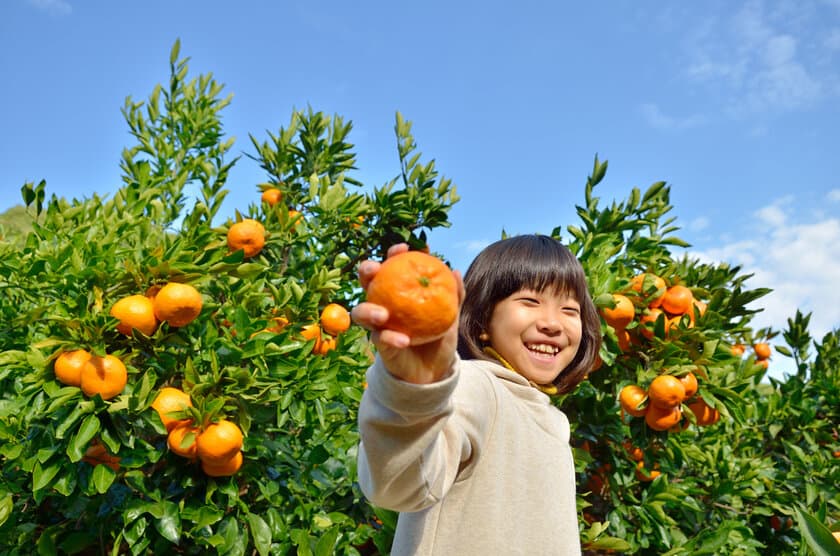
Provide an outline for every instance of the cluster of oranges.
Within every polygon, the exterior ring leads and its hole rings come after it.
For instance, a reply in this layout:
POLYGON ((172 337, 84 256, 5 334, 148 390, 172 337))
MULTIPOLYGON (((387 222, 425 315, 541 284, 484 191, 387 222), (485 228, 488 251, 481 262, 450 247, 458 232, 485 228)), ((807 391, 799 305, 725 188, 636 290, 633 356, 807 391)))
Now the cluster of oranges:
POLYGON ((695 298, 691 289, 684 285, 676 283, 668 287, 663 278, 652 273, 642 273, 633 277, 626 291, 612 294, 612 307, 601 308, 601 314, 608 325, 612 326, 616 333, 620 349, 625 352, 629 349, 631 342, 638 339, 628 328, 635 320, 639 324, 632 329, 644 338, 652 339, 655 333, 654 328, 660 317, 664 318, 666 338, 669 331, 674 328, 684 319, 688 328, 694 326, 697 315, 702 316, 706 309, 706 303, 695 298))
POLYGON ((166 322, 172 327, 182 327, 189 324, 198 317, 202 309, 203 303, 201 295, 196 288, 188 284, 175 282, 170 282, 162 286, 156 285, 151 287, 143 295, 137 294, 127 296, 120 299, 113 305, 110 311, 110 315, 118 319, 117 330, 126 335, 132 335, 132 329, 136 329, 148 336, 153 335, 161 322, 166 322))
MULTIPOLYGON (((766 342, 755 342, 752 346, 755 357, 755 364, 763 366, 766 370, 769 366, 769 360, 772 354, 771 346, 766 342)), ((746 351, 745 345, 738 343, 731 346, 732 354, 737 357, 742 357, 746 351)))
MULTIPOLYGON (((300 331, 300 337, 306 341, 314 341, 311 352, 321 355, 325 355, 336 348, 338 336, 349 329, 351 324, 350 312, 338 303, 329 303, 322 310, 318 321, 303 326, 300 331)), ((289 319, 282 315, 271 318, 272 325, 252 334, 252 337, 264 332, 279 334, 289 325, 289 319)))
POLYGON ((652 469, 647 469, 644 460, 644 453, 642 449, 634 445, 628 438, 623 442, 623 446, 627 454, 636 464, 635 474, 638 480, 644 482, 650 482, 661 475, 658 462, 654 464, 652 469))
POLYGON ((167 431, 167 443, 171 452, 192 461, 198 459, 205 474, 214 477, 231 476, 239 470, 243 462, 242 448, 243 444, 243 434, 236 424, 226 419, 220 419, 203 427, 197 426, 192 418, 185 416, 193 405, 189 395, 176 387, 163 387, 152 404, 159 416, 167 431))
POLYGON ((313 352, 318 354, 323 355, 336 348, 338 336, 349 329, 351 322, 350 313, 342 306, 336 303, 329 303, 321 312, 318 322, 304 326, 301 332, 301 336, 308 341, 314 339, 313 352))
POLYGON ((683 419, 683 404, 694 414, 696 425, 706 426, 716 423, 719 419, 719 412, 710 406, 697 394, 699 386, 696 376, 690 371, 678 377, 670 374, 661 374, 652 380, 647 389, 635 384, 629 384, 623 387, 619 395, 619 403, 623 412, 633 417, 643 418, 648 427, 657 431, 682 431, 680 424, 683 419))
POLYGON ((79 387, 85 395, 92 397, 99 394, 104 400, 111 399, 121 393, 126 385, 128 377, 126 367, 118 357, 108 354, 101 356, 93 354, 83 348, 61 352, 54 362, 54 371, 56 379, 65 385, 79 387))
MULTIPOLYGON (((146 295, 129 295, 115 302, 111 308, 110 315, 118 319, 117 331, 130 336, 134 328, 148 336, 154 334, 160 322, 167 321, 172 326, 184 326, 196 318, 201 311, 202 303, 201 294, 190 285, 171 282, 161 287, 155 286, 148 291, 146 295)), ((84 349, 78 349, 61 352, 54 362, 54 373, 57 380, 66 385, 80 387, 85 395, 91 397, 98 395, 104 400, 108 400, 120 394, 126 386, 128 377, 127 370, 123 362, 117 357, 111 354, 95 355, 84 349)))
MULTIPOLYGON (((338 303, 330 303, 323 308, 319 321, 303 326, 299 335, 306 341, 314 341, 312 352, 323 356, 337 347, 337 336, 348 330, 351 324, 350 313, 338 303)), ((246 259, 259 255, 265 245, 267 233, 263 224, 253 219, 243 219, 230 226, 227 233, 227 245, 231 253, 242 250, 246 259)), ((267 187, 262 191, 261 201, 273 207, 282 201, 284 193, 275 187, 267 187)), ((252 335, 252 337, 261 332, 280 333, 288 326, 289 320, 284 316, 272 317, 272 325, 252 335)), ((293 223, 299 220, 300 212, 290 208, 288 213, 289 219, 293 223)))
MULTIPOLYGON (((254 219, 246 218, 232 224, 229 228, 227 234, 227 244, 231 253, 243 250, 245 258, 253 258, 261 252, 266 243, 267 233, 263 224, 254 219)), ((277 187, 268 187, 262 191, 261 201, 273 207, 282 201, 284 195, 277 187)), ((294 225, 301 219, 301 213, 293 209, 288 209, 288 220, 294 225)))

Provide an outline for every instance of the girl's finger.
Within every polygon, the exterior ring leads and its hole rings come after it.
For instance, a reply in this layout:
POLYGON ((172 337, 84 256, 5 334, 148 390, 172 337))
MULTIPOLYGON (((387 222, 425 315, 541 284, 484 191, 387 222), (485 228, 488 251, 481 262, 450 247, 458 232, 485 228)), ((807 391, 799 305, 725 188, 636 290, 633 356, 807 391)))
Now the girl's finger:
POLYGON ((387 253, 387 257, 389 257, 405 252, 409 251, 409 245, 406 243, 400 243, 393 245, 389 248, 387 253))
POLYGON ((355 306, 351 311, 351 316, 354 322, 367 329, 371 330, 379 328, 388 320, 388 310, 379 305, 367 302, 363 302, 355 306))
POLYGON ((403 333, 387 329, 381 329, 376 333, 378 337, 372 339, 380 350, 384 345, 399 349, 408 348, 410 345, 410 337, 403 333))
POLYGON ((366 290, 370 282, 378 271, 381 265, 380 263, 372 260, 365 260, 360 263, 358 271, 359 278, 361 287, 366 290))

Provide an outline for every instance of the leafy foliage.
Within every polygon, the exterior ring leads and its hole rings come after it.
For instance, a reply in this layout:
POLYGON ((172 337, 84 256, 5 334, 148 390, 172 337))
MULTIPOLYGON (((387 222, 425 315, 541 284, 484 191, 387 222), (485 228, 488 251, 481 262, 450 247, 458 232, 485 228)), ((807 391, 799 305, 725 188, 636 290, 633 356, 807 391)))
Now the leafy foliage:
MULTIPOLYGON (((459 200, 454 187, 417 149, 410 122, 397 113, 395 178, 376 188, 357 180, 350 121, 310 109, 293 113, 287 126, 250 140, 255 152, 244 157, 264 169, 266 182, 253 186, 253 199, 270 187, 281 191, 280 203, 253 202, 222 222, 219 215, 232 167, 244 160, 230 155, 234 140, 225 138, 221 113, 232 100, 210 74, 193 78, 176 42, 169 61, 170 79, 141 103, 127 98, 122 112, 135 143, 122 151, 122 187, 110 198, 65 199, 47 195, 46 182, 22 186, 25 219, 4 220, 0 246, 0 422, 0 550, 5 554, 109 553, 114 554, 387 554, 394 531, 396 514, 369 505, 355 485, 356 413, 372 351, 364 331, 354 326, 336 337, 335 349, 323 350, 301 333, 329 302, 350 307, 360 300, 355 271, 359 260, 382 257, 390 245, 401 241, 426 249, 426 231, 448 225, 448 210, 459 200), (224 415, 245 432, 244 466, 230 478, 210 478, 193 462, 168 451, 164 426, 150 404, 163 386, 177 386, 189 393, 195 407, 189 414, 202 424, 224 415), (152 336, 119 334, 108 309, 121 297, 145 292, 169 281, 191 283, 205 301, 199 318, 181 329, 162 323, 152 336), (129 386, 109 402, 56 382, 52 364, 60 352, 77 347, 118 356, 129 369, 129 386), (244 218, 256 219, 269 231, 265 247, 253 259, 228 249, 225 236, 231 224, 244 218), (85 450, 97 441, 120 460, 116 466, 90 464, 85 450)), ((670 322, 660 316, 646 337, 637 318, 628 328, 629 345, 604 321, 601 364, 576 391, 556 400, 573 422, 583 548, 592 553, 611 551, 639 554, 750 554, 837 553, 830 531, 840 529, 840 439, 840 331, 815 341, 808 332, 809 316, 798 313, 789 320, 775 353, 795 359, 797 374, 773 380, 753 354, 733 354, 732 346, 776 338, 778 331, 751 327, 756 304, 769 290, 748 288, 742 268, 677 257, 672 250, 686 247, 671 216, 670 187, 662 181, 603 206, 596 192, 608 165, 596 159, 577 213, 581 223, 552 230, 583 261, 593 298, 602 309, 641 272, 657 274, 669 285, 685 284, 706 308, 670 322), (687 410, 680 431, 655 431, 620 411, 617 392, 626 384, 648 385, 657 375, 696 373, 702 398, 721 413, 719 423, 701 428, 687 410), (638 471, 659 470, 654 480, 638 471)))

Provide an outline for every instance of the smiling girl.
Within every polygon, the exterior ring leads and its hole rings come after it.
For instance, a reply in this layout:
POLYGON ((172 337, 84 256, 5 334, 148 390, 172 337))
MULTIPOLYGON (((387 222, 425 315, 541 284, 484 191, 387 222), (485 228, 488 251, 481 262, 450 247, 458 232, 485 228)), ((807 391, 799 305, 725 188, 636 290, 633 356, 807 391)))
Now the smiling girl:
MULTIPOLYGON (((442 338, 415 346, 404 334, 381 328, 388 316, 386 308, 365 302, 353 309, 353 320, 369 329, 378 354, 367 374, 368 385, 359 410, 360 443, 358 472, 361 489, 373 504, 400 512, 391 554, 457 555, 513 554, 546 555, 580 554, 569 424, 564 414, 551 402, 550 395, 571 392, 592 366, 600 345, 600 323, 580 263, 566 247, 548 236, 524 235, 501 240, 485 248, 470 265, 463 281, 461 317, 442 338)), ((366 288, 380 264, 366 260, 359 268, 361 285, 366 288)), ((403 244, 388 251, 390 256, 408 249, 403 244)))

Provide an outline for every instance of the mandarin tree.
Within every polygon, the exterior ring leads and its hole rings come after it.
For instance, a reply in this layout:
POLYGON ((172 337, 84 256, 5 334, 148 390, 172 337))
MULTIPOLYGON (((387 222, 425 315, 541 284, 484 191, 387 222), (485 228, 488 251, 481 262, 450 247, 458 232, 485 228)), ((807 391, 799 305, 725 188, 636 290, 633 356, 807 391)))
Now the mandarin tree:
POLYGON ((393 181, 368 187, 356 178, 350 121, 312 110, 293 112, 290 123, 264 141, 251 137, 256 152, 243 158, 229 156, 235 140, 225 136, 221 115, 231 99, 211 74, 192 77, 176 42, 171 54, 169 79, 141 102, 128 98, 122 111, 134 143, 123 150, 121 162, 123 184, 112 196, 68 200, 48 194, 45 182, 22 187, 29 228, 0 243, 0 280, 10 291, 0 299, 0 459, 0 552, 7 554, 43 553, 218 554, 357 554, 356 546, 388 540, 377 517, 355 486, 356 413, 371 352, 365 333, 336 310, 358 302, 355 268, 359 260, 384 254, 390 244, 402 241, 424 248, 428 230, 448 224, 448 211, 457 200, 454 188, 417 150, 409 122, 397 114, 395 127, 397 147, 393 181), (113 357, 125 364, 127 384, 118 393, 87 396, 71 379, 84 358, 59 359, 60 354, 82 349, 97 361, 113 357), (145 295, 156 309, 158 326, 120 326, 128 311, 109 312, 120 299, 145 295), (228 230, 242 220, 252 220, 265 230, 264 245, 249 251, 228 246, 228 230), (237 163, 255 163, 266 172, 265 183, 231 184, 227 177, 237 163), (327 307, 322 349, 300 335, 327 307), (248 201, 222 216, 229 187, 237 187, 248 201), (172 403, 155 402, 161 392, 184 392, 172 403), (262 191, 279 190, 264 201, 262 191))
MULTIPOLYGON (((14 214, 18 227, 0 239, 0 481, 0 552, 7 554, 388 554, 396 515, 367 504, 355 484, 356 411, 373 351, 364 331, 347 322, 343 310, 360 301, 355 266, 364 258, 380 258, 399 241, 428 252, 426 232, 448 224, 448 211, 458 199, 451 183, 418 153, 409 122, 397 113, 395 177, 378 187, 358 180, 349 120, 312 110, 294 111, 288 123, 263 139, 251 135, 252 154, 231 158, 234 139, 225 137, 221 114, 232 99, 211 74, 192 77, 176 42, 169 61, 169 79, 140 103, 128 98, 122 111, 134 142, 121 154, 122 185, 112 196, 67 200, 48 194, 45 181, 22 186, 24 206, 14 214), (157 325, 120 332, 121 317, 109 314, 117 300, 141 294, 152 300, 170 282, 195 289, 166 303, 171 310, 157 325), (91 357, 117 359, 126 367, 126 384, 114 397, 83 394, 80 375, 91 357), (245 219, 260 223, 266 234, 258 252, 228 246, 228 230, 245 219), (261 184, 229 184, 229 170, 239 163, 256 163, 266 174, 261 184), (237 187, 251 201, 222 213, 229 187, 237 187), (160 392, 182 392, 164 405, 160 392)), ((840 337, 836 330, 817 342, 809 335, 807 314, 790 318, 774 353, 793 358, 798 372, 781 380, 770 377, 755 352, 732 348, 771 341, 781 333, 751 326, 767 288, 750 289, 740 266, 704 263, 674 252, 687 246, 676 234, 668 186, 663 181, 603 206, 594 192, 608 165, 596 159, 577 212, 581 223, 551 230, 582 260, 592 295, 604 317, 599 365, 575 391, 555 399, 572 423, 579 488, 580 529, 584 550, 655 554, 751 554, 832 553, 840 520, 840 430, 840 337), (674 377, 683 387, 683 399, 669 409, 653 404, 648 393, 658 377, 674 377)))
MULTIPOLYGON (((837 445, 838 370, 821 365, 820 376, 805 378, 808 356, 807 319, 800 318, 784 337, 797 351, 776 345, 777 352, 794 356, 803 369, 801 376, 782 382, 769 378, 756 356, 733 355, 732 346, 775 336, 775 330, 755 330, 750 323, 767 288, 747 289, 748 274, 726 263, 708 264, 674 252, 689 246, 676 236, 668 185, 658 181, 643 192, 634 187, 626 200, 602 206, 594 190, 606 173, 607 163, 597 160, 584 189, 584 203, 576 208, 581 224, 555 228, 553 234, 567 241, 584 266, 593 297, 603 313, 601 365, 576 391, 557 401, 573 423, 573 444, 587 448, 576 450, 584 548, 642 553, 692 554, 696 553, 747 554, 792 553, 800 545, 816 546, 818 523, 840 529, 837 465, 830 467, 831 448, 837 445), (795 527, 780 534, 770 533, 767 519, 776 513, 809 523, 808 533, 795 527), (631 297, 637 316, 629 323, 609 319, 616 295, 631 297), (820 453, 811 462, 795 447, 804 442, 820 453), (813 409, 801 393, 819 391, 823 401, 813 409), (606 479, 597 491, 586 488, 592 476, 606 479), (792 422, 766 425, 771 415, 787 416, 792 422), (803 499, 792 494, 796 491, 810 493, 803 499), (634 457, 629 457, 626 446, 634 446, 634 457), (605 465, 614 470, 604 477, 605 465)), ((838 359, 836 336, 826 337, 816 363, 838 359)))

